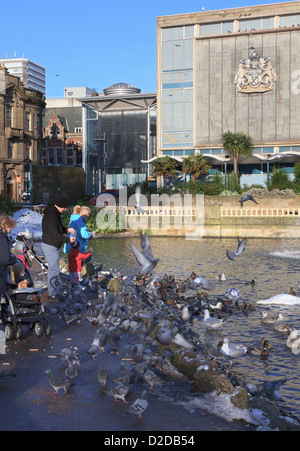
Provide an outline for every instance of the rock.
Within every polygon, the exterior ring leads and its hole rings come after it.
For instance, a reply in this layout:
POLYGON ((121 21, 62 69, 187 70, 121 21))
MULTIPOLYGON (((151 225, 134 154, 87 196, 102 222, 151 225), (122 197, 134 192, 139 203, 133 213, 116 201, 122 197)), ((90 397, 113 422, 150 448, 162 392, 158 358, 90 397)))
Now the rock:
POLYGON ((246 389, 242 387, 237 387, 234 392, 231 398, 230 398, 232 403, 238 408, 243 410, 249 408, 249 400, 250 398, 248 393, 246 389))
POLYGON ((196 371, 199 367, 203 364, 198 356, 195 352, 182 349, 182 350, 171 349, 174 353, 174 357, 172 363, 182 374, 186 375, 189 379, 193 379, 196 371))
POLYGON ((215 391, 218 393, 232 394, 234 389, 232 384, 225 374, 220 374, 217 366, 215 362, 209 362, 204 365, 200 365, 194 374, 195 383, 194 388, 197 392, 198 391, 205 393, 209 393, 215 391))
POLYGON ((268 427, 272 429, 278 429, 282 431, 299 431, 300 427, 299 422, 295 419, 284 415, 274 403, 266 398, 262 397, 254 397, 249 402, 249 409, 257 409, 265 413, 270 422, 269 423, 268 427))

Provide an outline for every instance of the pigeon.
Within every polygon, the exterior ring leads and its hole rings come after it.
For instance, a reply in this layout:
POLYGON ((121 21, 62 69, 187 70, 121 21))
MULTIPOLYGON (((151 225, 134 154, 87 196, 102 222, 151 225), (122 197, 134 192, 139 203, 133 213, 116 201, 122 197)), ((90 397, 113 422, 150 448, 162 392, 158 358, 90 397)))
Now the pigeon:
POLYGON ((106 370, 105 370, 103 366, 97 371, 97 378, 102 387, 105 387, 106 384, 108 379, 108 374, 106 370))
POLYGON ((72 354, 72 346, 69 346, 69 347, 62 349, 58 355, 57 353, 57 357, 59 357, 62 361, 63 364, 67 363, 68 364, 70 363, 70 359, 72 354))
POLYGON ((134 207, 138 214, 142 214, 147 213, 141 206, 141 186, 137 184, 135 194, 136 201, 136 205, 134 207))
POLYGON ((91 346, 87 352, 93 359, 96 357, 98 348, 99 346, 99 338, 96 337, 93 341, 92 345, 91 346))
POLYGON ((220 319, 213 317, 211 317, 208 310, 206 308, 204 311, 204 323, 206 327, 213 328, 218 328, 223 325, 224 319, 220 319))
POLYGON ((149 370, 147 370, 144 374, 144 379, 149 386, 149 389, 152 389, 154 385, 163 385, 164 383, 153 371, 149 370))
POLYGON ((123 384, 118 384, 118 385, 111 389, 105 391, 106 394, 114 396, 115 400, 113 401, 118 402, 119 399, 122 399, 124 403, 128 404, 128 403, 125 399, 125 397, 127 394, 129 390, 129 387, 123 384))
POLYGON ((147 392, 148 391, 144 390, 141 396, 141 398, 137 398, 132 404, 129 408, 127 412, 132 413, 139 416, 137 417, 140 419, 144 418, 143 417, 143 415, 142 415, 148 407, 149 404, 146 398, 147 392))
POLYGON ((245 238, 240 241, 238 237, 238 247, 236 251, 228 251, 227 249, 227 256, 230 260, 234 261, 236 257, 241 255, 244 251, 246 246, 247 240, 246 238, 245 238))
POLYGON ((177 333, 171 340, 174 344, 176 344, 181 347, 183 347, 187 349, 194 349, 195 347, 195 345, 191 343, 188 342, 181 334, 177 333))
POLYGON ((58 393, 59 389, 63 388, 65 393, 67 392, 67 388, 73 387, 74 383, 69 379, 65 379, 59 376, 60 375, 55 375, 52 370, 48 369, 44 372, 48 375, 48 379, 49 383, 54 389, 56 394, 58 393))
POLYGON ((226 356, 235 358, 240 357, 247 353, 247 347, 242 345, 229 344, 228 339, 224 338, 220 351, 222 354, 226 356))
POLYGON ((81 356, 79 352, 75 352, 71 357, 71 361, 74 366, 77 365, 78 367, 82 366, 80 364, 81 356))
POLYGON ((159 259, 154 259, 153 257, 150 259, 147 257, 132 244, 131 246, 132 248, 133 254, 135 255, 137 262, 141 265, 143 269, 140 273, 141 276, 147 274, 151 273, 156 266, 159 261, 159 259))
POLYGON ((76 370, 71 362, 67 368, 66 368, 65 372, 65 376, 72 380, 76 378, 78 374, 77 368, 76 370))
POLYGON ((281 386, 282 385, 287 382, 287 379, 280 379, 282 380, 272 381, 268 381, 263 384, 263 391, 266 396, 267 397, 271 400, 276 402, 277 401, 281 399, 281 395, 279 391, 279 390, 281 386))
POLYGON ((258 204, 258 203, 254 198, 253 196, 248 194, 244 194, 239 201, 241 204, 241 208, 243 207, 243 203, 249 200, 250 200, 255 203, 258 204))
POLYGON ((10 377, 14 377, 12 378, 16 377, 16 374, 12 373, 6 373, 2 371, 0 371, 0 383, 5 381, 10 377))
POLYGON ((204 289, 209 290, 213 289, 209 281, 203 276, 198 276, 193 280, 192 284, 194 288, 195 287, 199 286, 204 289))

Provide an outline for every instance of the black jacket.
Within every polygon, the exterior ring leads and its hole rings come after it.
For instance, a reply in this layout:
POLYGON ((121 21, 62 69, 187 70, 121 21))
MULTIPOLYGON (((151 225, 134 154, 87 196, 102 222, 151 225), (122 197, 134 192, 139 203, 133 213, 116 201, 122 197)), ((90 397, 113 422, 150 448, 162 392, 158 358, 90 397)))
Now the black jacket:
POLYGON ((7 235, 5 235, 0 229, 0 295, 4 294, 6 290, 7 286, 7 267, 13 265, 18 262, 17 261, 16 257, 10 253, 9 239, 8 239, 7 235))
POLYGON ((67 233, 67 229, 62 224, 61 215, 57 208, 53 205, 49 205, 45 208, 42 223, 42 231, 43 235, 42 239, 43 243, 53 246, 57 248, 60 248, 62 244, 71 242, 65 235, 63 235, 67 233))

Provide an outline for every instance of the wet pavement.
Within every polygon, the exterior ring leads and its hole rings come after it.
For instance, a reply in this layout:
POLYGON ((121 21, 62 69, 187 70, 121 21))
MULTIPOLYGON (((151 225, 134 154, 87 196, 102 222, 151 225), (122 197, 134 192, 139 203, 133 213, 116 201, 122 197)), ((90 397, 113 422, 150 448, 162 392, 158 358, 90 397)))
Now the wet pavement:
MULTIPOLYGON (((198 431, 250 430, 248 426, 228 422, 198 409, 191 413, 180 405, 176 405, 176 400, 183 400, 187 394, 191 396, 189 383, 165 379, 165 385, 148 391, 147 398, 150 404, 141 421, 128 411, 128 405, 121 401, 115 402, 113 397, 105 394, 97 379, 96 370, 103 365, 113 378, 118 376, 121 358, 132 358, 132 360, 122 360, 129 367, 135 363, 132 353, 132 348, 136 338, 134 334, 126 332, 126 340, 121 339, 120 354, 113 353, 109 347, 92 359, 87 353, 94 338, 96 329, 86 318, 79 323, 67 325, 63 318, 55 314, 51 319, 54 334, 50 337, 43 336, 39 339, 25 326, 22 340, 8 342, 6 354, 0 356, 0 370, 9 373, 13 373, 17 376, 0 382, 0 408, 2 413, 0 423, 0 431, 121 431, 135 431, 139 432, 156 431, 183 431, 187 433, 198 431), (65 369, 60 359, 55 357, 62 349, 70 345, 77 347, 81 355, 81 363, 75 383, 66 394, 61 389, 57 395, 50 385, 45 372, 48 368, 63 376, 65 369)), ((130 403, 146 389, 142 379, 132 385, 126 399, 130 403)))

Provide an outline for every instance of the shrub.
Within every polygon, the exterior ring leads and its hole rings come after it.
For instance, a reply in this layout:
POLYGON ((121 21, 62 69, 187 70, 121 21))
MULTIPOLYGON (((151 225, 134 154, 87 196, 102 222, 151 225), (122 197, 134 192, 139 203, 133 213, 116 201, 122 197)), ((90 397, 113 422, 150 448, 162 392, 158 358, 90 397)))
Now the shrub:
POLYGON ((0 196, 0 215, 12 215, 17 209, 16 205, 11 201, 3 196, 0 196))
POLYGON ((277 189, 282 190, 289 189, 293 189, 294 185, 294 183, 293 182, 289 180, 288 176, 284 171, 284 169, 274 169, 270 177, 270 179, 268 189, 277 189))

